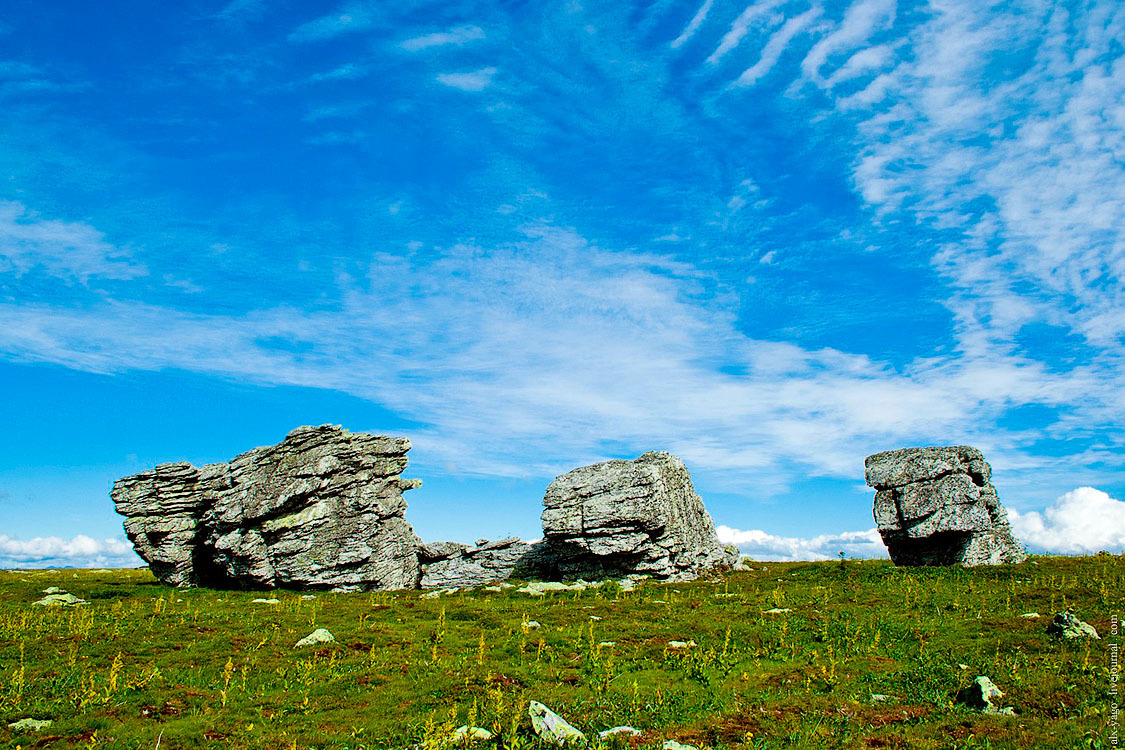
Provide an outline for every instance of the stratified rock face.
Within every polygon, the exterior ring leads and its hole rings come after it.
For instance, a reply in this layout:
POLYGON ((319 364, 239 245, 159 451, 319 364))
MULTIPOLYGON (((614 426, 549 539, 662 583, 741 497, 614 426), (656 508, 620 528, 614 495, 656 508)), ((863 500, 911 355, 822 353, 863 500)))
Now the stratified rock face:
POLYGON ((694 578, 699 572, 722 565, 732 565, 737 559, 719 544, 712 520, 692 486, 690 475, 680 459, 666 452, 648 452, 633 461, 614 460, 576 469, 556 478, 546 489, 542 517, 548 575, 599 577, 636 573, 677 580, 694 578))
POLYGON ((279 445, 254 449, 225 464, 211 464, 198 469, 186 463, 169 464, 116 482, 112 494, 117 511, 126 517, 125 530, 137 551, 161 581, 178 586, 332 588, 346 590, 416 588, 420 574, 413 531, 404 518, 406 505, 401 493, 421 483, 400 478, 410 446, 408 439, 351 433, 333 425, 296 428, 279 445))
POLYGON ((979 450, 966 446, 912 448, 883 452, 868 457, 865 463, 867 484, 875 488, 874 518, 895 565, 983 565, 1021 562, 1027 553, 1012 535, 1005 511, 990 480, 991 468, 979 450))
MULTIPOLYGON (((517 536, 493 541, 480 540, 473 546, 450 542, 418 543, 417 552, 421 570, 420 588, 439 588, 470 587, 498 582, 513 576, 522 567, 528 566, 537 553, 538 545, 521 542, 517 536)), ((533 574, 536 569, 529 569, 533 574)))

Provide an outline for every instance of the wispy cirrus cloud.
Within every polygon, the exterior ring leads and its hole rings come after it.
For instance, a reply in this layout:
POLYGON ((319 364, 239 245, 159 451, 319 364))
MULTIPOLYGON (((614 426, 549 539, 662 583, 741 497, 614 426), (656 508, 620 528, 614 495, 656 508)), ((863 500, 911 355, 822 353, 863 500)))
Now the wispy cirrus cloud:
POLYGON ((821 12, 819 8, 813 8, 798 16, 787 20, 779 30, 772 36, 763 49, 759 60, 752 66, 744 71, 734 83, 738 86, 751 86, 772 70, 778 60, 789 46, 792 40, 818 18, 821 12))
POLYGON ((494 67, 487 67, 468 72, 443 73, 436 76, 437 81, 446 86, 470 92, 479 92, 490 86, 498 69, 494 67))
POLYGON ((353 2, 345 5, 335 12, 302 24, 289 34, 289 41, 296 43, 304 43, 325 41, 347 34, 363 31, 373 27, 379 22, 381 15, 372 4, 353 2))
POLYGON ((43 218, 19 203, 11 201, 0 201, 0 272, 21 276, 37 269, 56 277, 85 284, 95 277, 107 279, 129 279, 144 275, 146 271, 143 265, 135 261, 128 252, 108 243, 101 232, 85 223, 43 218))
POLYGON ((670 43, 670 47, 674 49, 681 46, 693 37, 706 19, 709 12, 714 3, 714 0, 705 0, 679 36, 670 43))
POLYGON ((479 26, 471 25, 463 25, 441 32, 436 32, 410 38, 400 43, 402 49, 409 52, 417 52, 437 47, 458 46, 471 42, 485 39, 485 32, 479 26))

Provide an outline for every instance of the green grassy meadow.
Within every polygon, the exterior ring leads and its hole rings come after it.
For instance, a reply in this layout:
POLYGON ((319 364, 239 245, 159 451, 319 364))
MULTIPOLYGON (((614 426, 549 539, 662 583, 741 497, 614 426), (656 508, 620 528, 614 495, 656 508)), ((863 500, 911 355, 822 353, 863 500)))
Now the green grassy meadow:
POLYGON ((527 719, 528 699, 541 701, 587 734, 598 748, 597 731, 626 724, 645 731, 638 739, 608 741, 603 747, 660 748, 668 738, 705 748, 1110 748, 1110 617, 1122 610, 1123 557, 1104 555, 1083 558, 1035 557, 1021 565, 990 568, 897 569, 885 561, 752 564, 755 569, 679 584, 645 582, 629 593, 614 584, 534 598, 514 591, 467 590, 437 598, 422 598, 422 592, 325 593, 303 600, 300 592, 238 592, 162 587, 144 570, 0 571, 0 747, 55 748, 442 748, 455 725, 482 726, 497 735, 480 748, 542 748, 527 719), (978 675, 988 675, 1005 694, 998 705, 1014 707, 1017 716, 984 715, 957 704, 955 695, 978 675), (1069 608, 1096 628, 1103 639, 1066 642, 1045 632, 1053 612, 1069 608), (89 602, 74 608, 32 606, 48 586, 58 586, 89 602), (333 632, 337 643, 295 650, 296 641, 321 626, 333 632), (18 733, 7 725, 25 717, 52 720, 50 728, 18 733), (694 648, 671 649, 670 640, 695 641, 694 648), (277 597, 279 605, 251 603, 258 597, 277 597))

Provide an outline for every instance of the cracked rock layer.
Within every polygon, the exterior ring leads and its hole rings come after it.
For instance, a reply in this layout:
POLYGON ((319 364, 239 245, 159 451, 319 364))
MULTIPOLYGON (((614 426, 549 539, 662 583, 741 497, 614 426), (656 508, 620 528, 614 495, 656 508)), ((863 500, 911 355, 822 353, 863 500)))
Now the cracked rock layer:
POLYGON ((329 588, 343 590, 415 588, 420 575, 413 531, 405 519, 404 491, 418 486, 421 482, 401 479, 411 442, 404 438, 349 433, 337 426, 299 427, 277 445, 254 449, 228 462, 195 467, 188 463, 163 464, 152 470, 118 480, 111 493, 117 512, 125 516, 125 530, 138 553, 162 582, 179 586, 329 588))
POLYGON ((1005 511, 991 482, 991 468, 979 450, 968 446, 909 448, 878 453, 865 459, 866 483, 876 489, 873 513, 878 529, 895 565, 983 565, 1021 562, 1027 554, 1012 534, 1005 511))

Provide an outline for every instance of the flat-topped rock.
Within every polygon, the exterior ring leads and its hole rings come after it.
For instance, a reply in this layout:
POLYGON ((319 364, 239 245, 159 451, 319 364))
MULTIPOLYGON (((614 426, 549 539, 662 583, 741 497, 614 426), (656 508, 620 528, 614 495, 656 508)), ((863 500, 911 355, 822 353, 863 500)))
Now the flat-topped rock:
POLYGON ((719 543, 712 520, 694 490, 689 473, 680 459, 666 452, 649 452, 632 461, 614 460, 575 469, 556 478, 546 489, 542 517, 547 563, 556 575, 602 578, 632 573, 647 574, 666 579, 682 580, 695 577, 703 571, 734 563, 738 557, 719 543))
POLYGON ((1006 513, 991 482, 991 468, 979 450, 968 446, 908 448, 874 454, 865 460, 865 476, 868 484, 876 489, 873 513, 878 529, 895 565, 979 565, 1021 562, 1027 554, 1011 532, 1006 513))
POLYGON ((404 438, 351 433, 337 426, 299 427, 277 445, 254 449, 225 463, 195 467, 187 463, 165 464, 115 483, 111 496, 118 512, 126 516, 125 530, 138 553, 163 582, 179 586, 329 588, 347 590, 415 588, 420 577, 414 535, 404 516, 406 504, 401 495, 421 482, 401 479, 411 442, 404 438))

